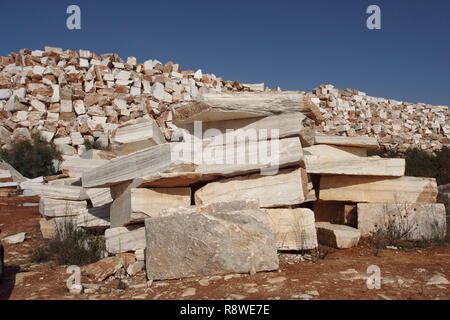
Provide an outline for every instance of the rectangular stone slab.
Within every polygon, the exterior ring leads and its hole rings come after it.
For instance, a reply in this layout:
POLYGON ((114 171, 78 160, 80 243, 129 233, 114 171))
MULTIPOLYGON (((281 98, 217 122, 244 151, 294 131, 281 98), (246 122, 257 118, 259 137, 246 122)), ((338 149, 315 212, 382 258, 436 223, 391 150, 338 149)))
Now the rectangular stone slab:
POLYGON ((93 159, 71 158, 67 158, 69 159, 64 160, 61 166, 62 171, 67 173, 70 177, 75 178, 81 178, 84 172, 86 172, 102 166, 107 164, 109 160, 93 159))
POLYGON ((351 137, 341 136, 325 135, 321 135, 317 134, 315 137, 315 144, 323 144, 343 146, 360 147, 368 149, 377 149, 379 146, 378 141, 376 137, 369 137, 359 136, 351 137))
POLYGON ((0 183, 11 182, 13 181, 11 174, 9 170, 1 170, 0 168, 0 183))
MULTIPOLYGON (((204 157, 202 162, 196 167, 195 172, 205 175, 222 176, 232 176, 261 171, 271 172, 278 169, 290 166, 299 166, 303 157, 303 153, 301 143, 298 137, 279 139, 276 145, 272 141, 256 142, 252 142, 241 144, 224 145, 221 149, 223 153, 222 163, 208 163, 204 157), (238 160, 238 156, 242 156, 241 160, 238 160), (230 157, 232 153, 235 157, 230 157)), ((210 152, 214 155, 214 147, 209 147, 210 152)), ((208 154, 208 149, 204 149, 202 154, 208 154)))
MULTIPOLYGON (((106 187, 137 178, 161 172, 165 172, 184 171, 193 171, 193 166, 189 159, 185 159, 181 158, 179 153, 174 152, 174 148, 176 147, 176 143, 159 145, 138 151, 125 156, 118 157, 108 161, 109 162, 97 168, 84 172, 82 176, 82 185, 85 187, 106 187)), ((186 157, 187 155, 180 155, 186 157)))
POLYGON ((301 167, 297 169, 290 169, 280 170, 277 175, 269 175, 265 176, 257 174, 226 179, 210 183, 201 188, 195 192, 195 202, 197 205, 236 200, 255 199, 260 201, 260 206, 266 208, 302 204, 307 198, 308 193, 307 184, 308 183, 306 173, 301 167))
POLYGON ((87 210, 87 201, 80 201, 58 200, 49 198, 41 197, 39 204, 39 211, 43 216, 50 217, 57 217, 74 216, 85 213, 87 210))
POLYGON ((416 240, 440 238, 444 238, 446 234, 446 214, 444 204, 437 203, 399 204, 377 203, 359 203, 357 206, 358 220, 358 228, 364 236, 376 233, 379 230, 395 235, 401 235, 403 239, 416 240))
POLYGON ((276 209, 263 209, 268 215, 269 221, 273 231, 277 245, 277 250, 310 250, 318 247, 315 224, 314 213, 311 209, 303 208, 290 209, 288 208, 278 208, 276 209))
POLYGON ((60 185, 50 184, 29 184, 24 186, 24 190, 30 190, 38 196, 43 197, 55 199, 66 200, 78 201, 85 200, 89 198, 84 188, 75 186, 60 185))
POLYGON ((144 222, 145 219, 150 217, 153 218, 159 216, 161 210, 172 207, 185 207, 190 206, 191 200, 191 188, 155 188, 151 189, 141 188, 130 188, 114 201, 111 207, 111 221, 112 227, 118 227, 140 222, 144 222))
MULTIPOLYGON (((142 181, 140 186, 145 187, 182 187, 192 185, 198 182, 215 180, 221 177, 229 177, 258 172, 269 173, 276 173, 279 168, 294 166, 299 166, 303 156, 301 144, 298 137, 279 140, 278 149, 274 149, 278 152, 278 157, 275 161, 276 165, 272 166, 270 155, 266 165, 258 163, 259 156, 254 159, 258 160, 253 164, 250 160, 249 154, 258 155, 259 149, 252 149, 249 144, 244 145, 245 160, 240 163, 226 164, 226 158, 223 159, 224 164, 206 163, 201 163, 190 168, 187 166, 187 170, 179 170, 175 172, 156 172, 146 175, 138 176, 142 181)), ((228 151, 235 155, 241 152, 241 146, 237 145, 226 145, 223 150, 224 158, 228 151)), ((268 152, 272 150, 269 141, 268 152)), ((255 143, 256 148, 259 143, 255 143)))
POLYGON ((278 130, 277 136, 279 139, 304 135, 306 128, 302 127, 306 116, 300 113, 290 113, 288 114, 275 115, 271 116, 247 119, 228 120, 202 123, 197 127, 193 124, 187 124, 182 127, 187 133, 192 136, 201 134, 204 140, 210 141, 209 145, 217 145, 230 144, 230 141, 237 141, 245 135, 246 139, 250 141, 258 141, 273 138, 271 130, 274 129, 278 130), (232 130, 234 135, 233 136, 227 131, 232 130))
POLYGON ((145 220, 147 241, 146 256, 146 265, 147 277, 154 280, 177 279, 193 276, 199 276, 232 273, 248 273, 262 271, 278 270, 278 262, 277 249, 272 231, 268 223, 263 223, 266 213, 259 210, 254 210, 253 214, 227 213, 203 214, 179 214, 145 220), (261 220, 255 217, 262 214, 261 220))
POLYGON ((361 236, 361 232, 357 229, 344 225, 333 224, 324 222, 316 223, 317 237, 319 244, 340 249, 351 248, 357 246, 358 243, 361 236))
POLYGON ((356 176, 344 176, 331 175, 320 177, 320 185, 319 200, 359 202, 380 203, 435 203, 437 198, 438 191, 435 178, 403 177, 394 178, 384 177, 356 176))
POLYGON ((338 146, 326 145, 315 145, 304 148, 303 147, 304 157, 316 158, 337 159, 343 159, 354 158, 367 157, 367 149, 359 147, 338 146))
POLYGON ((42 235, 44 239, 54 239, 63 234, 66 228, 76 228, 76 217, 58 217, 49 219, 44 218, 40 219, 40 228, 42 235))
POLYGON ((351 175, 378 176, 395 176, 399 177, 404 175, 405 171, 405 159, 390 159, 374 157, 338 159, 304 157, 304 160, 307 172, 315 174, 351 175))
POLYGON ((141 225, 133 225, 135 226, 123 227, 111 228, 106 230, 105 233, 106 249, 109 253, 114 254, 131 251, 135 251, 141 249, 145 249, 146 245, 145 227, 141 225))
POLYGON ((173 122, 177 125, 192 123, 195 121, 203 121, 203 122, 244 119, 287 113, 300 112, 310 116, 311 110, 309 98, 303 94, 291 92, 284 92, 282 93, 244 93, 222 94, 204 94, 198 97, 197 101, 187 104, 175 109, 173 122))

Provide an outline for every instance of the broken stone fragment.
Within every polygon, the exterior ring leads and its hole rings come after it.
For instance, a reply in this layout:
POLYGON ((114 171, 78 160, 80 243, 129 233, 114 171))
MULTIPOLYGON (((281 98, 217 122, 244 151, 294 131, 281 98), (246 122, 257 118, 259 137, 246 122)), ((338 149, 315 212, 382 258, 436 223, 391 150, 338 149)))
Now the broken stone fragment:
POLYGON ((324 222, 316 223, 317 237, 318 243, 324 245, 340 249, 356 247, 358 243, 361 235, 359 230, 348 226, 342 225, 338 225, 324 222))
POLYGON ((157 124, 153 119, 149 121, 140 121, 135 124, 127 125, 120 127, 113 132, 111 139, 112 144, 113 142, 113 150, 116 155, 124 155, 143 149, 153 146, 166 143, 166 139, 159 128, 157 124))
POLYGON ((94 207, 100 207, 107 204, 112 203, 113 201, 110 188, 88 188, 87 190, 86 188, 86 193, 91 201, 93 206, 94 207))
POLYGON ((186 207, 190 205, 191 201, 191 188, 154 188, 150 189, 142 188, 130 188, 114 201, 111 207, 111 219, 112 227, 117 227, 142 222, 149 217, 153 218, 160 215, 161 210, 172 207, 186 207))
POLYGON ((25 232, 21 232, 23 233, 20 233, 3 238, 2 241, 9 244, 16 244, 24 242, 25 240, 26 233, 25 232))
POLYGON ((133 225, 135 226, 123 227, 111 228, 106 230, 105 232, 106 250, 110 253, 115 254, 123 252, 135 251, 141 249, 145 249, 146 245, 145 232, 144 226, 140 225, 133 225))

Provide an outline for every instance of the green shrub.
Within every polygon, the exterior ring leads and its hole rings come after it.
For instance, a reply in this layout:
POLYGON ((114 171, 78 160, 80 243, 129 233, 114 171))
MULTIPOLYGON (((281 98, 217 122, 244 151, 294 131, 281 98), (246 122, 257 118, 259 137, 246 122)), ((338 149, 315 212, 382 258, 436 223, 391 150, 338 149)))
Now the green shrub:
POLYGON ((33 135, 31 140, 24 140, 14 143, 10 149, 11 150, 0 150, 0 159, 5 161, 11 165, 24 176, 28 178, 35 178, 41 176, 47 176, 54 175, 56 171, 53 164, 53 160, 59 160, 61 157, 61 153, 57 150, 55 145, 42 140, 39 135, 33 135))
POLYGON ((99 150, 107 150, 97 141, 91 141, 87 139, 85 139, 83 145, 85 146, 86 150, 92 150, 90 149, 99 150))
POLYGON ((407 176, 428 177, 436 178, 438 185, 441 185, 450 183, 450 149, 446 146, 442 150, 431 153, 417 149, 408 150, 405 154, 402 154, 392 150, 381 149, 369 152, 368 155, 376 155, 387 158, 396 158, 401 157, 406 159, 406 168, 405 173, 407 176))
POLYGON ((104 250, 105 244, 103 239, 75 226, 72 223, 68 222, 59 226, 55 239, 47 240, 45 242, 42 246, 38 247, 32 251, 32 261, 39 262, 53 261, 58 265, 85 265, 101 260, 104 250))

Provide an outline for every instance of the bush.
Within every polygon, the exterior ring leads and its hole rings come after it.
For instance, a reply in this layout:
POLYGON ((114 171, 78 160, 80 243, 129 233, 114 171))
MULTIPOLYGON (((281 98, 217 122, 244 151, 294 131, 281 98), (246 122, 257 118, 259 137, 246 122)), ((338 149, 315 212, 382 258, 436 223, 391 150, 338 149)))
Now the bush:
POLYGON ((14 143, 9 150, 0 150, 0 159, 6 161, 24 176, 28 178, 35 178, 41 176, 47 176, 54 175, 56 171, 53 164, 53 160, 59 160, 61 157, 61 153, 57 150, 55 145, 42 140, 39 135, 33 135, 31 140, 24 140, 14 143))
POLYGON ((97 150, 107 150, 97 141, 91 141, 87 139, 85 139, 83 144, 85 147, 87 152, 87 150, 90 150, 92 149, 97 150))
POLYGON ((450 149, 445 146, 442 150, 431 153, 417 149, 409 150, 404 155, 392 150, 381 149, 369 152, 368 155, 378 155, 387 158, 396 158, 401 157, 406 159, 406 169, 405 173, 407 176, 426 177, 436 178, 438 185, 442 185, 450 183, 450 149))
POLYGON ((33 250, 32 255, 32 261, 39 262, 53 261, 58 265, 80 265, 80 266, 92 263, 102 259, 105 245, 104 240, 82 229, 77 228, 71 223, 67 222, 58 229, 55 239, 48 240, 41 246, 33 250))

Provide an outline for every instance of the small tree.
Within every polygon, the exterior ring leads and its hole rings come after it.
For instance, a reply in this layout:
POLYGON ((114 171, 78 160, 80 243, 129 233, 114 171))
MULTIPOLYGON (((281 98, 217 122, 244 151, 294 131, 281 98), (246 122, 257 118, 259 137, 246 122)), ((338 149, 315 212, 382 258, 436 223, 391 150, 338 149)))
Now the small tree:
POLYGON ((8 150, 0 150, 0 159, 6 161, 24 176, 28 178, 35 178, 41 176, 47 176, 55 174, 56 170, 52 161, 61 159, 61 152, 57 150, 55 145, 53 143, 49 143, 41 139, 38 134, 33 135, 31 140, 22 140, 12 144, 12 147, 8 150))

